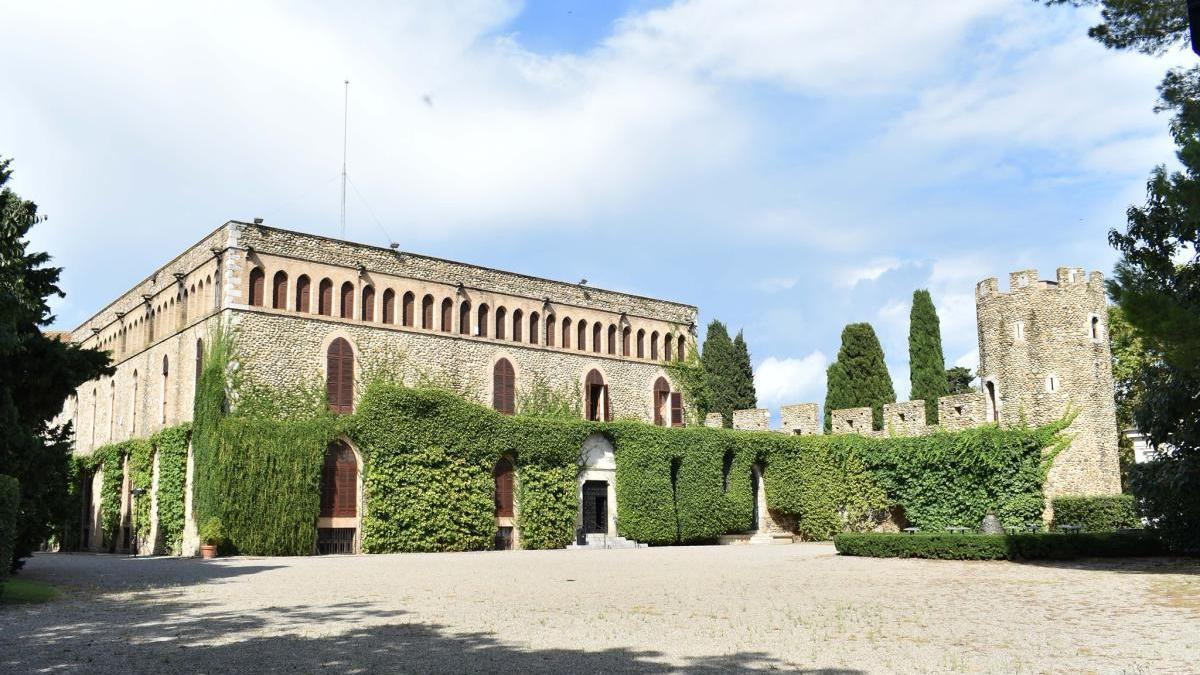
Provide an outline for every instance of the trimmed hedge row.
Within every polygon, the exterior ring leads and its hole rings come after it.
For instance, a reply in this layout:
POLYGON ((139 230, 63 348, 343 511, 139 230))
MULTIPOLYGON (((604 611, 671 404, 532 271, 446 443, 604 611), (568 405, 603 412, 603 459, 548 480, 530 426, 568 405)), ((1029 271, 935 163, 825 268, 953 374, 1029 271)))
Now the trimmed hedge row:
POLYGON ((1100 532, 1141 527, 1141 522, 1135 510, 1133 495, 1118 495, 1058 497, 1052 500, 1052 507, 1054 515, 1052 528, 1064 525, 1079 525, 1085 532, 1100 532))
POLYGON ((1138 531, 1072 534, 1052 533, 1025 533, 1004 535, 927 533, 905 534, 865 533, 842 533, 833 538, 838 554, 852 556, 917 558, 963 560, 1000 560, 1071 559, 1085 557, 1120 557, 1160 555, 1164 552, 1161 542, 1149 533, 1138 531))
POLYGON ((4 582, 10 574, 16 537, 17 518, 20 507, 20 486, 18 480, 11 476, 0 474, 0 594, 2 594, 4 582))

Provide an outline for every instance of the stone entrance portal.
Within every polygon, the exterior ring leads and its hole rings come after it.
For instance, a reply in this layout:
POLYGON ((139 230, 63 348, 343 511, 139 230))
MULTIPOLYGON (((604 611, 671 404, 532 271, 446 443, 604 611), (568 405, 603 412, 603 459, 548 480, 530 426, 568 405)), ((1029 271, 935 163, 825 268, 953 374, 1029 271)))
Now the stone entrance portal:
POLYGON ((589 480, 584 483, 582 493, 582 527, 584 534, 604 534, 608 532, 608 481, 589 480))

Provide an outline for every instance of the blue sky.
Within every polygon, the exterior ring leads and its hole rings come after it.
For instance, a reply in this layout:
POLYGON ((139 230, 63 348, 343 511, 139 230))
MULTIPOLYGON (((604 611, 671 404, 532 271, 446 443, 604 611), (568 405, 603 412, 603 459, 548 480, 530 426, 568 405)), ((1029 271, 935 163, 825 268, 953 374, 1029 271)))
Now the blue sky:
POLYGON ((0 154, 15 158, 15 187, 50 216, 32 238, 64 267, 65 300, 56 305, 59 327, 71 327, 225 220, 263 217, 269 225, 337 235, 343 79, 351 79, 349 238, 559 279, 685 301, 747 334, 763 406, 824 399, 824 369, 836 354, 840 329, 850 321, 870 321, 879 332, 900 396, 907 394, 907 307, 914 288, 930 288, 941 314, 947 362, 975 365, 974 283, 1026 267, 1083 266, 1108 272, 1115 260, 1104 235, 1142 195, 1149 168, 1172 158, 1165 120, 1152 112, 1161 73, 1187 54, 1156 58, 1106 51, 1085 37, 1094 13, 1021 0, 758 2, 480 2, 358 3, 350 10, 325 4, 215 3, 191 9, 171 3, 1 3, 0 61, 10 65, 0 83, 0 154))

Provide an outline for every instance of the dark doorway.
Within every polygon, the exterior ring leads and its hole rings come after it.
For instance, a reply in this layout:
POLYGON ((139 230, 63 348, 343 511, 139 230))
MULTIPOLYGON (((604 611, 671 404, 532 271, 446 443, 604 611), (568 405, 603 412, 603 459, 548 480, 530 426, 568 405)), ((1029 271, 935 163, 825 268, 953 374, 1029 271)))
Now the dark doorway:
POLYGON ((603 534, 608 532, 607 515, 608 482, 604 481, 585 481, 583 488, 583 530, 586 535, 596 533, 603 534))
POLYGON ((751 530, 757 532, 760 528, 759 494, 761 475, 760 470, 758 466, 753 466, 751 473, 752 520, 751 530))

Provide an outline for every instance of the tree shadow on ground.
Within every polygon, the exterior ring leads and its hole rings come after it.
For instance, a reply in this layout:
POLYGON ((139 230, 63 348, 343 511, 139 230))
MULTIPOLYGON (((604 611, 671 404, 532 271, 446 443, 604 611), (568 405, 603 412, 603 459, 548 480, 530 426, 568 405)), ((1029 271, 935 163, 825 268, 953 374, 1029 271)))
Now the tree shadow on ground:
POLYGON ((1171 575, 1200 575, 1200 558, 1172 557, 1157 557, 1117 558, 1084 558, 1068 560, 1015 560, 1018 564, 1057 569, 1088 571, 1100 571, 1130 574, 1171 575))
POLYGON ((0 672, 172 673, 177 672, 229 673, 238 672, 268 673, 325 671, 342 673, 543 672, 739 673, 773 670, 851 674, 862 671, 827 669, 804 669, 758 651, 710 657, 676 659, 673 665, 658 651, 615 648, 589 651, 584 644, 576 648, 533 649, 507 643, 489 632, 454 632, 443 626, 411 621, 402 610, 381 610, 361 601, 319 606, 272 607, 230 612, 210 603, 179 600, 180 591, 167 589, 55 604, 56 608, 5 616, 0 637, 0 672))
POLYGON ((19 573, 21 578, 51 583, 57 586, 88 587, 102 588, 106 591, 120 591, 159 587, 186 586, 277 569, 284 566, 277 564, 245 564, 246 558, 236 562, 219 560, 205 561, 199 559, 162 556, 150 557, 135 557, 118 554, 90 553, 37 553, 19 573))

